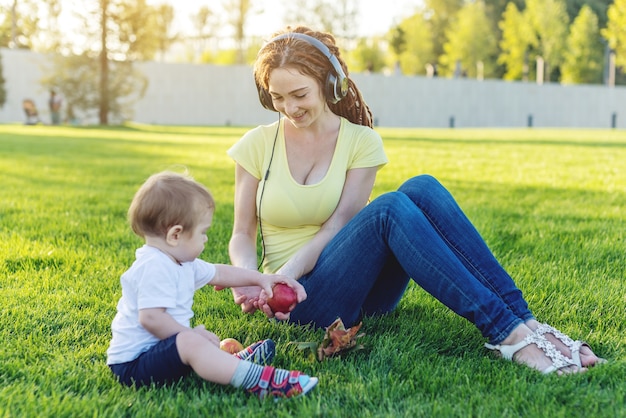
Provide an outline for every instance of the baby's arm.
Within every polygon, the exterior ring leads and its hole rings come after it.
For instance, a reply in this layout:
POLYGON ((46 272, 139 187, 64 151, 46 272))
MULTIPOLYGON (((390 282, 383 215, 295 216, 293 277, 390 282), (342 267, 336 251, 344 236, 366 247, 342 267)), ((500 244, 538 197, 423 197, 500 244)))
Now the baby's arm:
POLYGON ((272 294, 272 287, 277 283, 284 283, 294 289, 298 298, 298 302, 303 302, 306 298, 306 292, 302 286, 297 281, 281 275, 268 274, 264 274, 254 270, 246 269, 224 264, 215 264, 216 271, 215 275, 209 284, 221 288, 237 287, 252 286, 260 286, 270 298, 272 294))
POLYGON ((139 312, 139 321, 142 327, 161 340, 167 338, 184 330, 190 329, 180 324, 170 315, 166 312, 165 308, 151 308, 147 309, 141 309, 139 312))
MULTIPOLYGON (((164 308, 152 308, 148 309, 143 309, 139 311, 139 320, 141 325, 147 330, 158 338, 162 340, 180 332, 185 330, 189 330, 189 328, 182 325, 176 321, 166 312, 164 308)), ((220 340, 217 335, 205 329, 204 325, 198 325, 192 329, 192 331, 203 336, 217 346, 219 346, 220 340)))

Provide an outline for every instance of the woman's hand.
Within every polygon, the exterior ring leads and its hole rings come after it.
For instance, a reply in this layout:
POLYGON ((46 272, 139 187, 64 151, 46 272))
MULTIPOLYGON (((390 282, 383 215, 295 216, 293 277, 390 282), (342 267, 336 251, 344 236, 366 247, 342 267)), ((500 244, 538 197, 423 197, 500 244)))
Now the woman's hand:
POLYGON ((267 300, 273 295, 269 292, 273 286, 278 283, 283 283, 289 286, 295 291, 298 303, 303 302, 307 297, 306 291, 302 285, 298 281, 282 275, 270 275, 270 280, 268 284, 260 293, 260 295, 256 305, 268 318, 275 318, 279 320, 287 320, 291 317, 289 313, 273 312, 267 302, 267 300))

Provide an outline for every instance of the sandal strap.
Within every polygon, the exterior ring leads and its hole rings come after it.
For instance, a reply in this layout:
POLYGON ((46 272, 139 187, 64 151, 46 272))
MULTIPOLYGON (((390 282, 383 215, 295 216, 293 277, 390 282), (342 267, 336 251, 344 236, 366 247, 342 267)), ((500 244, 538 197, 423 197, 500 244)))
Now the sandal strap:
POLYGON ((267 390, 270 385, 270 381, 274 373, 275 368, 271 366, 265 366, 262 371, 260 379, 258 385, 260 387, 264 390, 267 390))
POLYGON ((574 346, 575 342, 567 335, 549 325, 544 323, 539 325, 535 332, 536 334, 543 335, 547 333, 552 334, 570 349, 574 346))
POLYGON ((526 336, 523 340, 516 344, 512 345, 497 345, 485 344, 486 348, 499 352, 503 358, 513 361, 513 355, 530 344, 534 344, 543 351, 546 356, 552 361, 552 365, 542 371, 543 374, 547 374, 569 366, 576 365, 572 360, 564 356, 557 348, 557 347, 543 336, 535 333, 533 333, 526 336))
POLYGON ((545 334, 552 334, 567 347, 570 351, 574 362, 578 367, 582 367, 580 356, 580 349, 583 345, 590 346, 583 341, 576 340, 575 341, 567 335, 549 325, 544 323, 540 325, 535 331, 535 333, 542 336, 545 334))
POLYGON ((525 338, 528 338, 540 348, 545 354, 545 355, 551 359, 552 365, 541 372, 545 374, 551 373, 560 369, 574 365, 577 366, 572 360, 566 357, 559 351, 557 347, 543 336, 535 334, 531 334, 525 338))
POLYGON ((504 345, 500 344, 496 345, 492 345, 487 343, 486 342, 485 347, 490 350, 497 351, 504 359, 512 361, 514 354, 525 347, 531 343, 526 338, 516 344, 512 345, 504 345))

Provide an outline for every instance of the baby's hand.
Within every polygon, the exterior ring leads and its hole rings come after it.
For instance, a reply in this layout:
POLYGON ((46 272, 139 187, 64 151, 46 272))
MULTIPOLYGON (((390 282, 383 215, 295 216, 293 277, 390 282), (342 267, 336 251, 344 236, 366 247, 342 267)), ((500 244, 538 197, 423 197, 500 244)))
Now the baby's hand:
POLYGON ((204 325, 198 325, 192 329, 193 332, 198 334, 209 340, 210 342, 219 347, 220 341, 219 337, 215 334, 207 330, 206 329, 204 325))
POLYGON ((261 290, 261 288, 257 286, 247 286, 243 287, 237 287, 232 289, 233 298, 235 303, 241 306, 242 312, 252 314, 257 310, 258 306, 257 304, 261 290))

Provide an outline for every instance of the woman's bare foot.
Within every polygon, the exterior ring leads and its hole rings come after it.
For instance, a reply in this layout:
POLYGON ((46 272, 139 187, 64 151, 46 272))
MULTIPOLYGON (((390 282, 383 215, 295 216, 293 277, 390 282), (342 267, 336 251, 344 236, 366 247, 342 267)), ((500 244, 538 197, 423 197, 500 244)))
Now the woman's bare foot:
MULTIPOLYGON (((524 364, 539 371, 544 372, 552 366, 557 367, 556 373, 559 375, 581 372, 587 369, 581 368, 569 362, 560 364, 549 357, 546 352, 533 342, 520 349, 513 354, 512 360, 519 363, 524 364)), ((511 334, 501 343, 501 346, 513 346, 520 343, 526 338, 533 335, 533 331, 525 324, 521 324, 513 330, 511 334)), ((548 349, 559 350, 556 348, 548 347, 548 349)), ((541 336, 538 340, 541 341, 541 336)))
MULTIPOLYGON (((582 343, 579 350, 580 363, 582 367, 592 367, 603 361, 603 360, 596 356, 588 344, 582 343)), ((564 342, 551 332, 546 332, 542 334, 553 344, 554 344, 561 353, 568 358, 573 359, 573 355, 569 347, 564 342)), ((532 320, 526 321, 526 325, 534 332, 538 329, 541 324, 537 320, 532 320)), ((564 336, 568 338, 570 337, 564 336)))

